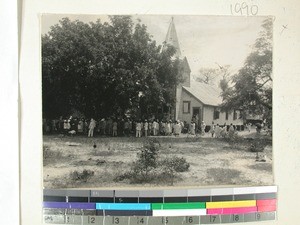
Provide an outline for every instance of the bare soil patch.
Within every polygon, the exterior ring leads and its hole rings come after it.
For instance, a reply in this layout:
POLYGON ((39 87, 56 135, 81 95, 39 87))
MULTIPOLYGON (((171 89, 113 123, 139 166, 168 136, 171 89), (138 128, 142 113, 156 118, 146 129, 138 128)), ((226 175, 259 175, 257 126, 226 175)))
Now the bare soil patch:
POLYGON ((110 138, 65 137, 53 136, 44 136, 44 169, 43 173, 44 181, 44 187, 49 188, 93 188, 100 187, 107 188, 130 187, 163 187, 168 186, 185 187, 215 185, 273 185, 272 157, 272 146, 268 144, 260 155, 266 155, 266 162, 255 162, 257 153, 249 151, 250 141, 241 141, 233 146, 223 139, 201 138, 189 138, 183 137, 175 138, 171 137, 155 138, 159 145, 159 156, 161 160, 177 156, 185 158, 186 162, 190 165, 188 171, 179 173, 171 184, 167 182, 162 178, 160 182, 140 184, 132 184, 126 180, 119 181, 114 179, 129 170, 132 164, 137 158, 137 154, 143 146, 145 138, 128 138, 124 137, 110 138), (75 180, 82 175, 83 173, 84 178, 75 180), (92 174, 83 171, 92 171, 92 174), (71 145, 67 143, 76 143, 71 145), (95 143, 97 147, 93 147, 95 143), (84 174, 88 174, 85 178, 84 174))

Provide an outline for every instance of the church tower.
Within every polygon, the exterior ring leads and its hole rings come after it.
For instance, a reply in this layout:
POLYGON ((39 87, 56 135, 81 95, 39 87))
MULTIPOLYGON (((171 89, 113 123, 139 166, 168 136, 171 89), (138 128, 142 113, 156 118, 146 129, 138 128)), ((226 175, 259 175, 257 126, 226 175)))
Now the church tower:
POLYGON ((178 39, 173 17, 172 17, 168 30, 164 43, 172 46, 175 47, 176 50, 175 57, 181 57, 181 53, 178 39))
POLYGON ((178 57, 181 61, 180 70, 182 73, 183 82, 179 84, 176 88, 176 108, 174 113, 175 115, 175 119, 178 119, 179 112, 180 108, 179 106, 181 101, 183 100, 181 99, 182 93, 182 86, 190 87, 190 75, 191 71, 186 57, 181 54, 181 52, 180 47, 174 22, 174 18, 172 17, 168 30, 164 44, 170 45, 174 47, 175 47, 176 50, 175 57, 178 57))

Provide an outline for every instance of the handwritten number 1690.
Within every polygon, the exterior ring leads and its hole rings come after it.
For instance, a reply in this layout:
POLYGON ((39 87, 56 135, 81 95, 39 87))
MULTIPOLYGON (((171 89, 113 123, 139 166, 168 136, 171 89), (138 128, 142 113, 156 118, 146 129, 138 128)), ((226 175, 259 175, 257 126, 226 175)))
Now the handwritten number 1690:
POLYGON ((254 16, 258 14, 258 6, 253 4, 252 5, 248 5, 246 2, 242 2, 242 3, 231 4, 230 6, 231 14, 234 15, 241 15, 250 16, 254 16))

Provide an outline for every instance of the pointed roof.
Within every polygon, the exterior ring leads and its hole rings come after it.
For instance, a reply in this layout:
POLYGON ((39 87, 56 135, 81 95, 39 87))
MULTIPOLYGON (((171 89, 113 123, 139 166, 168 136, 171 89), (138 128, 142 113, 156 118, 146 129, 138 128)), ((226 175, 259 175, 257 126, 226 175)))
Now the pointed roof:
POLYGON ((182 67, 183 65, 184 71, 185 71, 189 73, 191 73, 191 70, 188 62, 186 57, 184 57, 182 63, 182 67))
POLYGON ((221 104, 222 103, 221 90, 217 87, 209 85, 204 83, 193 81, 190 87, 183 86, 183 89, 190 93, 192 95, 197 99, 203 103, 203 104, 213 106, 217 106, 221 104))
POLYGON ((181 55, 181 53, 178 39, 177 34, 175 27, 174 21, 172 16, 171 22, 169 26, 165 41, 165 43, 171 45, 175 47, 177 51, 176 52, 175 56, 180 57, 181 55))

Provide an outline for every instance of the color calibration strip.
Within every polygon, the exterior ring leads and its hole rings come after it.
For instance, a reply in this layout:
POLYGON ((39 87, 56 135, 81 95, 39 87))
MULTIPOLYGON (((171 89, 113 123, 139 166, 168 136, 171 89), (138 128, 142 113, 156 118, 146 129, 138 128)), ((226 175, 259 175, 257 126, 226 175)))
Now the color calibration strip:
POLYGON ((120 224, 132 225, 134 224, 151 225, 168 224, 172 225, 183 224, 213 224, 243 222, 274 220, 276 219, 277 199, 277 186, 268 186, 266 187, 230 188, 206 189, 178 190, 124 191, 90 190, 44 190, 44 201, 43 205, 44 215, 44 223, 61 224, 97 224, 101 225, 120 224))

